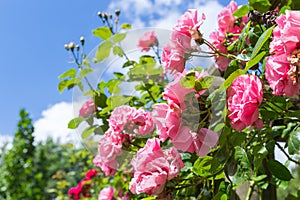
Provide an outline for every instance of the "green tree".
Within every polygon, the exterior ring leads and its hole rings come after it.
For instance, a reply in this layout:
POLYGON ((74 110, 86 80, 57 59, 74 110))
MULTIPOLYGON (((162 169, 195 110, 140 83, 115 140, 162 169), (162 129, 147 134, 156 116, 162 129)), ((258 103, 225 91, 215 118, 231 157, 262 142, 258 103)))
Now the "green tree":
POLYGON ((18 127, 14 137, 13 144, 12 148, 3 156, 3 163, 0 169, 0 199, 32 199, 33 193, 32 189, 33 187, 34 181, 29 181, 34 179, 33 169, 33 159, 35 148, 33 144, 34 140, 33 133, 34 129, 31 118, 30 118, 28 113, 23 109, 19 113, 20 119, 18 123, 18 127))

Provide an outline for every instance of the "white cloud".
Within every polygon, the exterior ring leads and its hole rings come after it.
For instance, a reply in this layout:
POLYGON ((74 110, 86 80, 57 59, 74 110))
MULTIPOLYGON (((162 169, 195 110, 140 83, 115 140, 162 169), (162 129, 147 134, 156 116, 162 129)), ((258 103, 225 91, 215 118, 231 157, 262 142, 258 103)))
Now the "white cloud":
POLYGON ((0 137, 0 148, 7 144, 6 149, 10 149, 12 147, 13 137, 14 136, 10 135, 1 134, 0 137))
POLYGON ((35 142, 44 141, 48 138, 53 138, 54 140, 58 140, 63 143, 71 142, 73 143, 80 142, 80 137, 77 131, 68 129, 68 122, 75 117, 74 114, 74 107, 72 103, 65 102, 60 102, 51 106, 42 112, 42 117, 34 122, 35 132, 34 130, 35 142))

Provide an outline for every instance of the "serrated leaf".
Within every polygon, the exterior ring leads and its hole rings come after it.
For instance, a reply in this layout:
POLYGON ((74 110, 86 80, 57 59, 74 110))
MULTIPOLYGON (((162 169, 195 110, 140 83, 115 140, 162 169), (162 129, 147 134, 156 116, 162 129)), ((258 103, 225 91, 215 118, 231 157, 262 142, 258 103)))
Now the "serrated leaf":
POLYGON ((97 127, 95 126, 91 126, 93 127, 88 127, 82 132, 81 137, 83 139, 85 139, 89 137, 94 131, 97 127))
POLYGON ((68 70, 62 74, 57 77, 60 79, 62 79, 67 77, 74 78, 76 74, 76 72, 77 72, 75 68, 72 68, 68 70))
POLYGON ((213 175, 215 175, 214 179, 216 180, 217 179, 223 178, 223 174, 221 174, 222 165, 217 160, 210 156, 206 156, 204 157, 200 157, 195 161, 192 171, 193 169, 193 172, 202 177, 209 177, 213 175), (221 171, 220 172, 220 173, 217 172, 221 171), (217 173, 219 174, 216 174, 217 173))
POLYGON ((245 4, 245 5, 242 6, 235 11, 232 15, 236 17, 240 18, 248 14, 249 10, 249 6, 245 4))
POLYGON ((112 35, 112 33, 110 29, 106 27, 101 27, 99 28, 98 28, 94 30, 93 31, 93 35, 94 35, 104 40, 105 40, 109 39, 112 35))
POLYGON ((69 121, 68 126, 69 129, 76 129, 83 120, 84 122, 84 118, 80 117, 76 117, 78 118, 75 118, 69 121))
POLYGON ((125 39, 126 35, 126 33, 118 33, 114 35, 112 39, 113 42, 118 43, 125 39))
POLYGON ((105 60, 105 59, 109 57, 111 49, 113 45, 110 41, 104 41, 104 42, 100 44, 97 51, 95 57, 96 55, 96 60, 97 62, 101 62, 105 60))
POLYGON ((66 87, 67 89, 68 81, 69 80, 62 80, 64 81, 60 81, 58 85, 58 89, 61 94, 63 92, 66 87))
POLYGON ((119 55, 117 56, 123 57, 124 53, 124 52, 122 48, 118 46, 114 46, 113 49, 113 54, 115 55, 119 55))
POLYGON ((125 23, 121 25, 121 29, 131 29, 132 27, 132 25, 127 23, 125 23))
POLYGON ((259 38, 254 48, 253 49, 250 59, 252 60, 259 52, 267 40, 269 40, 272 34, 272 32, 274 28, 274 26, 273 26, 269 28, 265 31, 264 32, 259 38))
POLYGON ((125 80, 125 75, 119 72, 113 72, 114 76, 120 80, 125 80))
POLYGON ((276 160, 268 160, 267 164, 268 166, 268 168, 272 175, 273 175, 277 178, 281 180, 288 181, 292 179, 293 177, 290 172, 283 164, 276 160))
POLYGON ((87 75, 92 72, 93 72, 92 68, 85 68, 81 70, 79 74, 81 78, 85 77, 87 75))
POLYGON ((289 154, 293 155, 294 154, 298 154, 300 149, 300 127, 298 127, 294 129, 290 134, 290 136, 288 142, 288 150, 289 154))

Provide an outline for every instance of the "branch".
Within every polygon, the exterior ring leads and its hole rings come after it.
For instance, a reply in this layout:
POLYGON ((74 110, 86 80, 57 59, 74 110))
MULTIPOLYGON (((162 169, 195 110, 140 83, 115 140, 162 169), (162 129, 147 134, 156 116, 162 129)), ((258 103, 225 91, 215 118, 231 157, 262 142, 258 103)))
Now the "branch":
POLYGON ((277 142, 275 143, 278 148, 283 152, 288 159, 289 160, 295 163, 296 164, 300 165, 300 162, 290 157, 290 155, 286 152, 285 151, 283 147, 278 143, 277 142))

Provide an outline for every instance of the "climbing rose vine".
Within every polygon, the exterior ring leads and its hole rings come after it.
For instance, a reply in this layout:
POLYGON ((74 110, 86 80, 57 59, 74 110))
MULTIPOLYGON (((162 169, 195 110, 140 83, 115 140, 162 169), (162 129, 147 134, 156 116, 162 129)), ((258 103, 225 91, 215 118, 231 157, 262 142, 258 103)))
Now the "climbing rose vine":
MULTIPOLYGON (((300 164, 299 156, 300 142, 300 105, 299 101, 300 73, 300 11, 296 11, 300 6, 292 1, 271 3, 267 0, 256 1, 252 0, 248 4, 239 6, 232 0, 217 16, 217 29, 207 36, 203 34, 203 24, 208 23, 205 13, 200 13, 195 9, 190 9, 180 16, 169 33, 167 42, 162 30, 154 28, 130 32, 131 24, 119 24, 120 10, 115 11, 115 15, 99 13, 103 26, 94 30, 93 34, 101 39, 101 43, 90 58, 82 50, 85 43, 84 37, 80 39, 80 44, 71 43, 64 47, 71 53, 78 68, 73 68, 59 76, 61 80, 58 87, 61 93, 64 89, 74 88, 88 100, 82 106, 77 117, 69 122, 68 127, 79 131, 83 140, 90 141, 88 148, 94 153, 93 163, 98 170, 90 170, 77 186, 69 189, 70 199, 86 199, 97 193, 95 199, 231 199, 237 195, 242 199, 252 199, 254 193, 262 198, 269 197, 276 200, 276 188, 285 188, 294 177, 288 167, 289 163, 300 164), (289 162, 278 161, 274 155, 281 150, 289 162), (91 74, 100 76, 97 83, 91 82, 91 74), (126 49, 126 44, 135 44, 135 49, 126 49), (99 75, 96 69, 110 68, 99 75)), ((299 198, 300 191, 285 195, 295 199, 299 198)))

